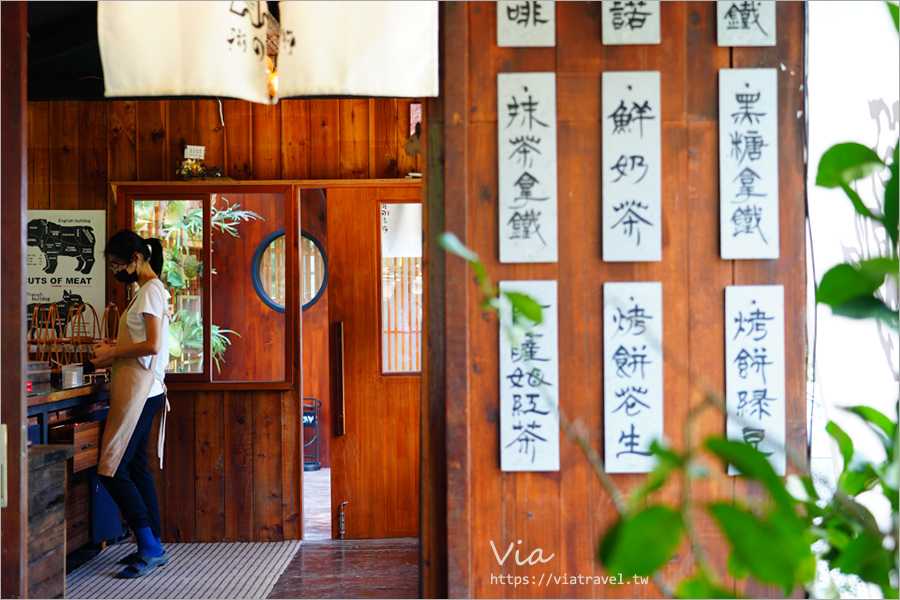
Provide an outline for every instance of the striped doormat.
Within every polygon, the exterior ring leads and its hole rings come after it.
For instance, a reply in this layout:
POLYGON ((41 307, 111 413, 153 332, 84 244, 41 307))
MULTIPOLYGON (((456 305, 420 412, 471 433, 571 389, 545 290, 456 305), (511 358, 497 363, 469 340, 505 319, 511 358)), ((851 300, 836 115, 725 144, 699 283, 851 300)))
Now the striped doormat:
POLYGON ((254 543, 164 543, 170 562, 137 579, 119 579, 114 576, 125 567, 116 563, 119 559, 135 551, 137 546, 132 543, 121 543, 105 549, 93 559, 68 575, 66 579, 66 597, 77 599, 105 598, 114 599, 227 599, 235 598, 265 599, 300 546, 300 541, 254 543))

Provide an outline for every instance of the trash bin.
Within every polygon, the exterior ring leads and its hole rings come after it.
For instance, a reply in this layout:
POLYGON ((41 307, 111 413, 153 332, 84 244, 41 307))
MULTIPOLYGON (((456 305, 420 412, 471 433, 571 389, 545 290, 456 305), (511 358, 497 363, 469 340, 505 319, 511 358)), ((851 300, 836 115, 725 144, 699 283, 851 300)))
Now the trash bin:
POLYGON ((303 398, 303 409, 302 413, 303 435, 304 440, 303 447, 304 471, 315 471, 321 469, 320 454, 320 436, 321 402, 315 398, 303 398))

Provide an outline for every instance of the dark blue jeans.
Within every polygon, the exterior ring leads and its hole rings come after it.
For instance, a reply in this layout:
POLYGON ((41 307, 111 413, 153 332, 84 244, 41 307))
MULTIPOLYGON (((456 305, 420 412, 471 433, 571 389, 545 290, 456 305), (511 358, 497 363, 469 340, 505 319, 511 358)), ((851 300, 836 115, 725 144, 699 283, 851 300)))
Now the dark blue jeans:
POLYGON ((165 395, 162 394, 148 398, 116 473, 113 477, 99 476, 100 480, 107 489, 121 511, 123 516, 132 530, 150 527, 154 537, 161 537, 161 527, 157 495, 154 481, 148 466, 147 448, 153 420, 156 414, 165 403, 165 395))

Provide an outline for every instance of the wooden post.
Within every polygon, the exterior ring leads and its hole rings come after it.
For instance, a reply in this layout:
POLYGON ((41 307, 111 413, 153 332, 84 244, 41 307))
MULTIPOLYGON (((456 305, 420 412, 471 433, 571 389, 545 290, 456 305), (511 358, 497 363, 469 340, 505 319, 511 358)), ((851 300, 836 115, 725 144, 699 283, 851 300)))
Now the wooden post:
POLYGON ((2 581, 0 595, 5 598, 25 598, 27 554, 27 485, 25 376, 25 250, 27 207, 27 111, 26 100, 27 54, 26 43, 27 5, 23 2, 2 3, 2 148, 2 237, 5 246, 2 255, 2 287, 5 297, 2 308, 2 345, 3 349, 2 422, 7 429, 8 444, 6 453, 7 505, 2 510, 3 533, 2 540, 2 581))

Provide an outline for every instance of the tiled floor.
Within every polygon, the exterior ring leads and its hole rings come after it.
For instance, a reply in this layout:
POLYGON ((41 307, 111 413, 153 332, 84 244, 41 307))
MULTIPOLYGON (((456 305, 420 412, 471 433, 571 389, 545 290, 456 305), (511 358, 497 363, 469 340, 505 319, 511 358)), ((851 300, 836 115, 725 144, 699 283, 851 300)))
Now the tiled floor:
POLYGON ((358 540, 333 540, 318 542, 304 542, 269 594, 267 598, 418 598, 418 538, 406 539, 358 540))
POLYGON ((332 539, 331 502, 331 484, 329 468, 323 468, 317 471, 303 471, 303 528, 305 541, 328 540, 332 539))

